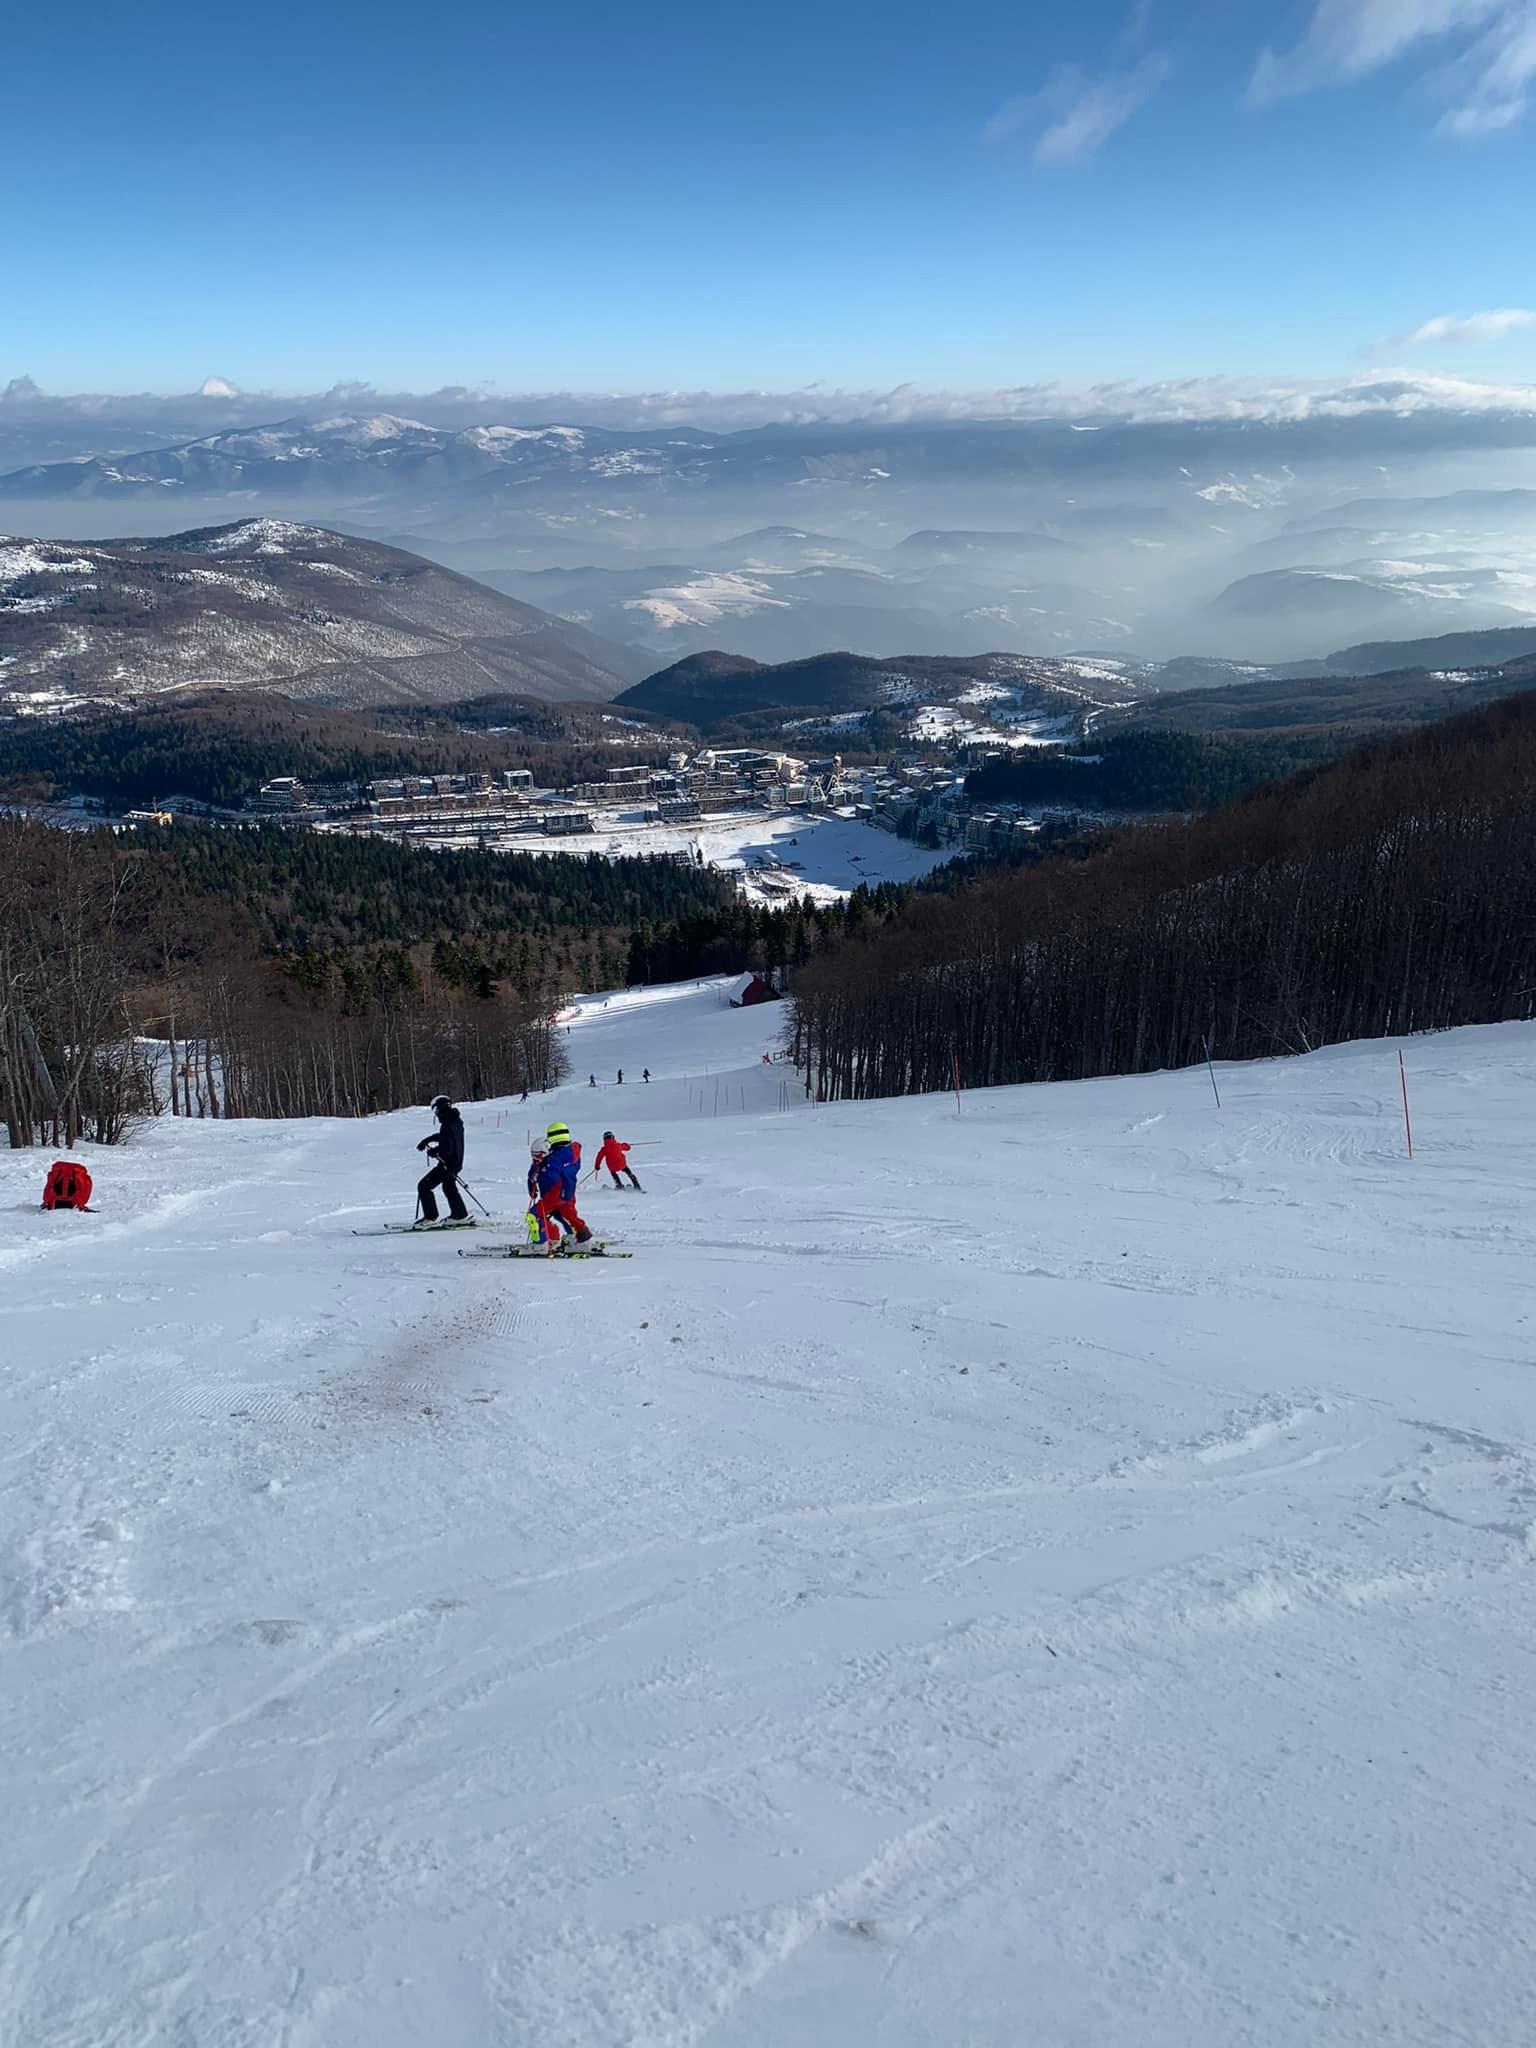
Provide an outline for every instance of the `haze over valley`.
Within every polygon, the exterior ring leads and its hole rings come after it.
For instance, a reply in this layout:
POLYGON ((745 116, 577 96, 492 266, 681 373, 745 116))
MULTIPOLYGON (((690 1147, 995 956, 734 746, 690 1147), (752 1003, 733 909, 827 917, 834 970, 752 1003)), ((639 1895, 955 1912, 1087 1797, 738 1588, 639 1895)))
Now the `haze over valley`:
POLYGON ((46 456, 0 472, 0 526, 18 535, 96 540, 260 518, 323 524, 425 556, 638 654, 643 666, 718 647, 772 662, 838 649, 871 655, 1114 652, 1152 661, 1195 655, 1271 664, 1320 659, 1337 646, 1536 621, 1536 410, 1506 394, 1453 392, 1430 381, 1358 379, 1331 390, 1256 397, 1241 418, 1223 416, 1216 393, 1189 392, 1187 419, 1157 417, 1157 394, 1056 399, 1032 417, 819 419, 737 429, 596 425, 591 401, 555 424, 482 397, 410 401, 429 419, 265 398, 263 423, 244 424, 253 400, 199 396, 183 409, 54 400, 14 383, 0 402, 0 454, 46 456), (204 430, 181 440, 156 437, 195 421, 204 430))

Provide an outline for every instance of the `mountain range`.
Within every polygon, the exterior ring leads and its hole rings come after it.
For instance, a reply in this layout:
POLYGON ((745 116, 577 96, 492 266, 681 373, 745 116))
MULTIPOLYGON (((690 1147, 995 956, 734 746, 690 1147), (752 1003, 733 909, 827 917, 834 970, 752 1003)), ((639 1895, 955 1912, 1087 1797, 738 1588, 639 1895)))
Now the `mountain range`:
POLYGON ((387 415, 341 416, 315 422, 296 420, 214 434, 188 442, 117 457, 99 455, 29 466, 0 476, 0 498, 20 501, 61 497, 128 500, 184 495, 279 492, 334 502, 381 499, 430 486, 469 486, 496 473, 520 481, 663 475, 677 472, 695 447, 710 447, 709 437, 687 430, 631 435, 559 425, 540 428, 477 426, 454 432, 387 415))
POLYGON ((270 687, 292 698, 342 704, 460 700, 497 691, 541 699, 607 701, 644 670, 633 653, 437 565, 394 549, 292 522, 255 519, 161 538, 95 543, 0 539, 0 700, 11 710, 42 712, 185 687, 270 687))
MULTIPOLYGON (((893 713, 911 738, 969 737, 1016 746, 1086 731, 1100 712, 1155 696, 1165 707, 1177 693, 1220 694, 1208 720, 1229 725, 1269 705, 1279 723, 1307 720, 1306 679, 1386 677, 1357 701, 1367 723, 1471 681, 1491 695, 1507 686, 1494 672, 1536 655, 1536 615, 1525 625, 1348 644, 1334 653, 1272 664, 1196 654, 1160 661, 1123 650, 1022 653, 1001 645, 1000 606, 945 612, 933 593, 954 588, 926 566, 934 557, 986 551, 987 532, 927 530, 886 551, 886 561, 914 559, 906 585, 932 606, 875 612, 853 601, 880 571, 837 537, 801 527, 758 529, 718 544, 716 560, 751 560, 753 571, 677 563, 645 568, 531 572, 515 581, 545 598, 539 606, 396 548, 309 524, 257 518, 157 538, 99 542, 0 539, 0 707, 33 715, 185 688, 249 688, 343 706, 462 701, 497 694, 566 702, 621 703, 630 711, 758 738, 802 729, 831 737, 877 711, 893 713), (744 650, 745 627, 761 614, 790 617, 781 645, 819 629, 818 651, 768 662, 744 650)), ((1312 701, 1322 722, 1333 722, 1340 693, 1320 688, 1312 701)), ((1315 632, 1336 615, 1316 601, 1306 615, 1315 632)))
MULTIPOLYGON (((80 446, 68 459, 24 463, 0 475, 0 519, 32 533, 115 533, 154 506, 155 523, 224 524, 233 514, 318 522, 422 555, 664 663, 722 643, 766 662, 803 658, 837 645, 880 657, 984 646, 1037 655, 1110 646, 1159 659, 1182 653, 1278 663, 1314 658, 1330 643, 1483 628, 1536 616, 1536 488, 1415 490, 1441 478, 1433 434, 1409 415, 1370 423, 1247 421, 1075 423, 1058 419, 795 422, 731 431, 682 426, 630 428, 550 421, 431 424, 390 411, 341 411, 235 424, 158 446, 102 446, 131 432, 129 422, 76 422, 80 446), (1388 445, 1401 497, 1379 493, 1388 445)), ((1526 455, 1511 442, 1504 474, 1525 476, 1526 455)))

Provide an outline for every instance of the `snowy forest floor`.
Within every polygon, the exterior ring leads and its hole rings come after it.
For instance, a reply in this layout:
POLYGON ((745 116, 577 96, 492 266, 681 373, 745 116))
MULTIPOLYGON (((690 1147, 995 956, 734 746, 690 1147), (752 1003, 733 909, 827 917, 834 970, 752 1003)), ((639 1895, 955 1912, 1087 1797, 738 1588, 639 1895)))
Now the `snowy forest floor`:
POLYGON ((811 1108, 760 1057, 780 1013, 728 1010, 715 983, 584 1002, 569 1041, 579 1086, 467 1111, 469 1181, 502 1216, 521 1218, 526 1129, 567 1116, 591 1158, 607 1125, 632 1140, 645 1195, 583 1190, 585 1213, 635 1258, 573 1265, 460 1261, 464 1237, 356 1238, 353 1229, 411 1213, 425 1111, 358 1123, 160 1124, 91 1160, 99 1215, 40 1215, 44 1154, 0 1154, 0 2036, 31 2048, 420 2048, 1336 2048, 1357 2042, 1526 2048, 1536 1982, 1536 1026, 1462 1031, 1408 1044, 1418 1158, 1404 1158, 1395 1047, 1377 1043, 1219 1071, 1220 1112, 1203 1071, 893 1103, 811 1108))

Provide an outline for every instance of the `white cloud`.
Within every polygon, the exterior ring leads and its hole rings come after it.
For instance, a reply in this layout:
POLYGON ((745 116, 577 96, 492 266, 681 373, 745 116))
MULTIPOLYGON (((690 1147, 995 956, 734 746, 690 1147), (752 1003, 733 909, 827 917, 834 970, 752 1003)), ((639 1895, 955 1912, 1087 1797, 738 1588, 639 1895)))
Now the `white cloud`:
POLYGON ((1431 66, 1430 84, 1450 104, 1438 124, 1441 132, 1469 138, 1513 127, 1523 118, 1536 75, 1536 0, 1317 0, 1307 31, 1293 49, 1278 53, 1268 46, 1261 52, 1250 83, 1249 98, 1258 105, 1362 79, 1429 45, 1459 44, 1451 60, 1431 66))
POLYGON ((1439 123, 1440 131, 1466 138, 1490 134, 1518 125, 1526 113, 1532 84, 1536 82, 1536 0, 1523 0, 1523 4, 1507 6, 1486 34, 1478 40, 1448 80, 1453 102, 1439 123))
POLYGON ((1129 67, 1092 75, 1075 66, 1057 66, 1040 92, 1011 98, 983 127, 983 141, 1000 144, 1028 131, 1036 133, 1031 155, 1040 163, 1072 163, 1089 159, 1163 85, 1170 68, 1166 54, 1151 52, 1129 67))
POLYGON ((1481 25, 1507 8, 1508 0, 1318 0, 1307 33, 1292 51, 1281 55, 1266 46, 1257 63, 1251 88, 1254 99, 1264 102, 1365 76, 1390 64, 1420 42, 1481 25))
POLYGON ((1440 315, 1426 321, 1415 329, 1389 337, 1378 346, 1386 349, 1427 345, 1453 345, 1497 342, 1516 330, 1536 326, 1536 309, 1502 308, 1465 315, 1440 315))
MULTIPOLYGON (((389 412, 448 427, 559 422, 627 431, 692 426, 708 431, 787 424, 867 423, 874 426, 976 421, 1052 421, 1092 428, 1119 424, 1285 422, 1449 415, 1465 421, 1479 415, 1536 415, 1536 382, 1519 384, 1393 369, 1333 381, 1202 377, 1147 383, 1116 382, 1079 389, 1056 383, 964 389, 908 384, 880 389, 812 386, 789 391, 509 392, 450 387, 433 393, 381 392, 368 385, 346 386, 349 407, 389 412)), ((201 429, 284 418, 324 419, 338 411, 337 387, 319 395, 248 393, 224 402, 158 395, 44 394, 26 378, 0 390, 0 415, 29 419, 185 422, 190 407, 200 407, 201 429)))

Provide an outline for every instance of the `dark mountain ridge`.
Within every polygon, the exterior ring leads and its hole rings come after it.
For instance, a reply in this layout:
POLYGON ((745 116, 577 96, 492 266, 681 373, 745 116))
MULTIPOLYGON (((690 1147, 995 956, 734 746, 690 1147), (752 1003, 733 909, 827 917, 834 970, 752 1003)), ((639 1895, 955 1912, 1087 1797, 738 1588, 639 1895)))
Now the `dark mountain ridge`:
POLYGON ((690 723, 709 733, 738 718, 771 714, 782 718, 844 715, 964 699, 972 691, 976 701, 1005 692, 1014 703, 1030 698, 1040 707, 1079 716, 1092 706, 1129 700, 1137 694, 1134 681, 1097 673, 1090 693, 1081 670, 1068 660, 993 652, 972 656, 911 655, 883 659, 841 651, 771 665, 715 649, 688 656, 630 688, 617 701, 620 707, 690 723))
POLYGON ((99 543, 0 540, 0 702, 38 711, 187 687, 279 688, 290 697, 346 704, 459 700, 497 690, 532 698, 607 701, 635 676, 630 652, 417 556, 315 527, 258 519, 161 537, 99 543))

